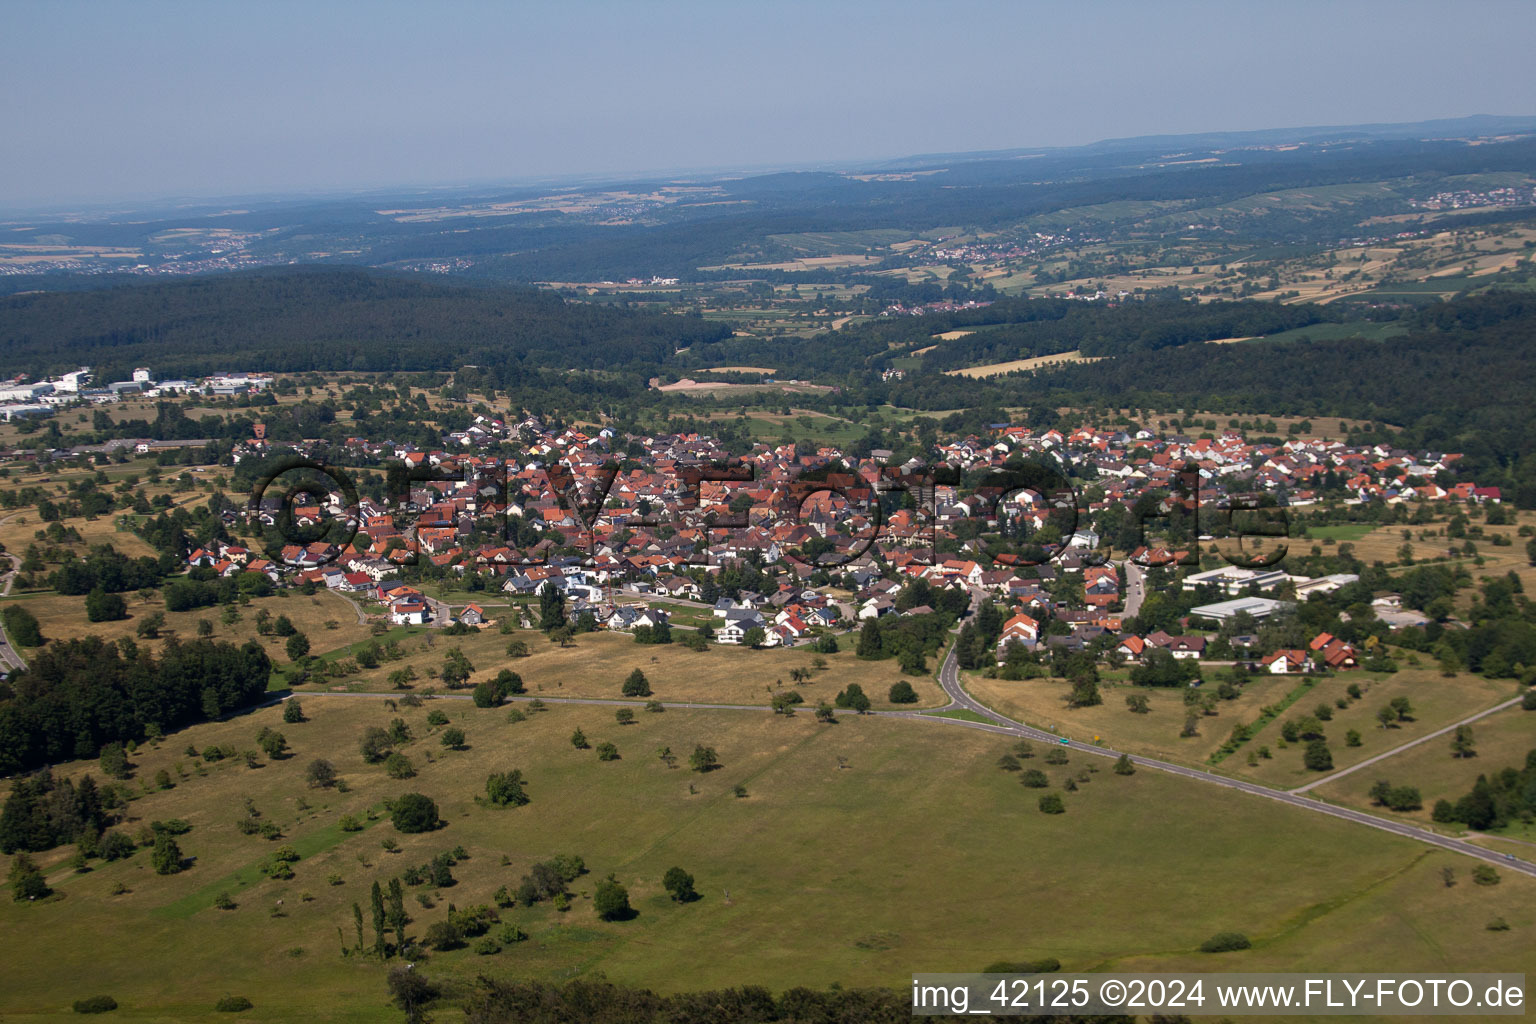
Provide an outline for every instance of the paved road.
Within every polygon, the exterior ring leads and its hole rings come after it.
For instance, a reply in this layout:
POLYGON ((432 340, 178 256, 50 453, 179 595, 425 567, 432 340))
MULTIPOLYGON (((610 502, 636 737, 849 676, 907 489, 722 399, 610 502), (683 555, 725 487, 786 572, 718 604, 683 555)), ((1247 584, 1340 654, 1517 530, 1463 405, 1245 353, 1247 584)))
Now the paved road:
MULTIPOLYGON (((16 648, 10 642, 2 622, 0 622, 0 665, 5 670, 24 670, 28 664, 16 648)), ((0 596, 9 596, 16 575, 20 570, 22 558, 10 553, 4 553, 11 563, 11 569, 5 574, 3 586, 0 590, 0 596)))
MULTIPOLYGON (((1536 877, 1536 863, 1511 858, 1460 839, 1443 836, 1421 827, 1322 802, 1314 797, 1272 789, 1257 784, 1167 762, 1139 757, 1134 759, 1137 765, 1230 789, 1375 828, 1469 856, 1536 877)), ((983 731, 1059 743, 1064 737, 1019 724, 985 707, 968 694, 959 681, 957 661, 952 648, 940 670, 939 681, 951 698, 950 709, 962 708, 988 719, 988 723, 914 715, 983 731)), ((1069 739, 1065 746, 1083 753, 1117 759, 1120 751, 1069 739)))
POLYGON ((1144 580, 1145 570, 1128 558, 1123 561, 1126 577, 1126 598, 1122 615, 1123 619, 1129 619, 1137 615, 1145 596, 1145 589, 1144 580))
POLYGON ((1512 707, 1521 703, 1522 697, 1517 696, 1445 727, 1391 749, 1352 766, 1322 777, 1289 791, 1298 794, 1305 793, 1317 786, 1331 782, 1360 770, 1418 745, 1453 732, 1458 728, 1492 714, 1512 707))
POLYGON ((356 600, 347 594, 339 590, 329 591, 335 594, 351 606, 355 613, 358 624, 366 624, 367 618, 363 606, 356 600))
MULTIPOLYGON (((1513 858, 1460 839, 1440 835, 1428 829, 1325 803, 1311 796, 1268 788, 1261 785, 1163 761, 1138 757, 1135 765, 1207 783, 1385 831, 1536 877, 1536 863, 1513 858)), ((959 681, 956 652, 952 644, 939 670, 939 680, 950 700, 944 707, 922 711, 870 711, 871 716, 914 720, 1060 744, 1085 754, 1116 759, 1122 754, 1107 747, 1078 741, 1018 723, 990 709, 969 695, 959 681), (934 712, 959 710, 969 711, 985 721, 975 721, 938 716, 934 712)), ((620 699, 551 697, 540 694, 513 697, 518 701, 609 706, 639 706, 641 702, 620 699)), ((772 712, 764 705, 662 702, 667 709, 722 710, 772 712)), ((316 691, 302 697, 398 699, 399 693, 348 693, 316 691)), ((438 695, 435 699, 471 699, 468 694, 438 695)), ((844 709, 839 715, 858 714, 844 709)))

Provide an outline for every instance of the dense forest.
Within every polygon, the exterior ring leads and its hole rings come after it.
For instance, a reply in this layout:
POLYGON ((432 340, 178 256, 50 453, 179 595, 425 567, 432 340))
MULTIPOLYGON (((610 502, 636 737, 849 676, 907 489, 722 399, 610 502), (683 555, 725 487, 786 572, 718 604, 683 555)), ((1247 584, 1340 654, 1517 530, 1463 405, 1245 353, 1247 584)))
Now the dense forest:
POLYGON ((543 368, 601 370, 661 363, 677 348, 727 337, 730 328, 685 315, 661 315, 570 303, 550 294, 529 289, 477 287, 360 270, 292 269, 243 273, 93 291, 29 294, 0 300, 0 358, 9 370, 39 373, 90 365, 98 369, 98 379, 125 379, 134 366, 151 366, 161 377, 257 369, 280 372, 456 370, 467 365, 486 367, 507 385, 543 368))
POLYGON ((0 773, 9 773, 75 758, 95 756, 105 744, 144 739, 150 729, 166 732, 251 704, 265 692, 272 666, 269 657, 254 640, 241 646, 204 639, 166 642, 158 658, 147 649, 125 640, 112 645, 97 636, 54 642, 33 657, 27 671, 14 675, 0 701, 0 773))
MULTIPOLYGON (((465 1002, 468 1024, 561 1024, 578 1021, 588 1024, 853 1024, 896 1024, 913 1019, 911 994, 887 989, 791 989, 777 996, 766 989, 753 986, 665 995, 604 980, 575 979, 556 986, 535 981, 504 981, 482 976, 465 1002)), ((389 988, 397 1006, 406 1011, 407 1020, 425 1020, 424 1008, 445 993, 421 972, 398 967, 389 975, 389 988)), ((1135 1024, 1135 1016, 1064 1015, 1051 1017, 997 1017, 973 1012, 968 1016, 927 1016, 926 1021, 1050 1020, 1062 1024, 1135 1024)), ((1035 964, 996 964, 991 969, 1051 971, 1060 968, 1053 959, 1035 964)), ((1170 1024, 1185 1018, 1163 1017, 1170 1024)))

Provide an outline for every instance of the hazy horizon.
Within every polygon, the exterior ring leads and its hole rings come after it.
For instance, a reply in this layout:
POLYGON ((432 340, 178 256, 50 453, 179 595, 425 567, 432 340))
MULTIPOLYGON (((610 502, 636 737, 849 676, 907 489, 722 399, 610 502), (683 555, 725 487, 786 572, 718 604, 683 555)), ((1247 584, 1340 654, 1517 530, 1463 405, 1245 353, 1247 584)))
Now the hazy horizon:
POLYGON ((7 121, 10 157, 0 169, 0 205, 9 208, 482 185, 877 162, 914 154, 1078 145, 1133 136, 1413 121, 1536 110, 1536 80, 1524 70, 1526 42, 1536 31, 1536 6, 1498 2, 1463 11, 1425 3, 1291 4, 1277 10, 1239 10, 1204 2, 1161 8, 1114 2, 1068 8, 1045 4, 960 3, 942 11, 907 2, 869 6, 779 3, 770 12, 670 1, 635 8, 588 3, 516 11, 472 2, 419 8, 396 2, 311 9, 288 2, 260 7, 162 2, 128 5, 84 1, 18 6, 0 49, 0 81, 15 101, 7 121))

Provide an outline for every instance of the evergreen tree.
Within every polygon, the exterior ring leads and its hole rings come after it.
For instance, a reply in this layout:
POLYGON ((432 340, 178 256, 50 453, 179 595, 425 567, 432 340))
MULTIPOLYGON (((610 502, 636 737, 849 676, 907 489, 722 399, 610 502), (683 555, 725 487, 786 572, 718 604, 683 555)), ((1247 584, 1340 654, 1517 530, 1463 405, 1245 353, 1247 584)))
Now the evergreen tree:
POLYGON ((387 943, 385 935, 386 921, 386 913, 383 892, 379 882, 374 879, 370 893, 373 931, 375 936, 375 951, 381 959, 385 958, 387 951, 387 943))
POLYGON ((881 657, 883 647, 881 633, 875 621, 873 619, 865 621, 861 629, 856 650, 857 657, 864 659, 877 659, 881 657))

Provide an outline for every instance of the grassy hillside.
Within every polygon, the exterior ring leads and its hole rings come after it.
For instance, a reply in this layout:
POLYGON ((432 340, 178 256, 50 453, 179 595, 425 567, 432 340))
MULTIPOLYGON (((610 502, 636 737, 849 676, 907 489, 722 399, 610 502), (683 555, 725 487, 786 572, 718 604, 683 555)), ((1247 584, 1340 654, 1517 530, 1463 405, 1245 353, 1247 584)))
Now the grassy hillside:
POLYGON ((130 833, 152 819, 184 818, 193 828, 179 840, 194 866, 168 878, 153 874, 147 852, 74 875, 63 850, 41 857, 62 899, 23 906, 0 898, 0 930, 29 939, 10 946, 0 1010, 10 1021, 64 1020, 71 999, 110 992, 131 1020, 208 1020, 220 995, 247 995, 256 1005, 247 1020, 390 1021, 379 962, 340 953, 353 942, 352 901, 368 912, 367 886, 460 845, 467 851, 452 888, 406 887, 414 937, 455 906, 483 903, 541 859, 572 852, 586 859, 571 910, 544 905, 502 911, 531 937, 489 957, 465 950, 434 954, 416 967, 441 981, 489 973, 556 980, 595 973, 668 991, 725 984, 904 986, 912 970, 967 971, 1001 958, 1059 957, 1066 968, 1277 970, 1536 970, 1536 882, 1510 875, 1496 888, 1441 883, 1443 865, 1466 877, 1469 862, 1389 835, 1144 770, 1118 777, 1104 764, 1043 765, 1056 792, 1082 773, 1062 816, 1040 814, 1035 791, 994 765, 1007 746, 1000 739, 940 723, 862 718, 828 725, 755 713, 669 711, 620 727, 607 707, 558 706, 511 725, 504 712, 442 701, 399 712, 417 738, 405 748, 420 774, 402 782, 361 761, 356 742, 365 727, 396 717, 375 698, 306 696, 307 723, 283 725, 278 707, 190 730, 134 757, 138 779, 169 768, 176 788, 142 794, 131 805, 130 833), (412 789, 434 796, 448 825, 433 834, 401 836, 383 819, 348 833, 338 823, 412 789), (251 770, 238 758, 196 772, 185 745, 248 745, 263 724, 283 730, 295 753, 251 770), (532 803, 493 811, 473 802, 489 771, 521 768, 532 803), (597 920, 589 897, 610 871, 628 888, 637 917, 617 924, 597 920), (1202 940, 1224 928, 1248 932, 1255 948, 1216 959, 1193 952, 1202 940), (678 906, 660 888, 661 875, 675 864, 694 873, 702 900, 678 906), (262 880, 256 866, 282 843, 301 853, 292 882, 262 880), (303 768, 316 755, 335 761, 349 792, 306 788, 303 768), (425 716, 436 707, 467 732, 468 750, 446 752, 425 716), (273 843, 235 829, 246 797, 284 836, 273 843), (688 771, 685 755, 699 742, 716 747, 723 767, 704 775, 688 771), (605 763, 568 741, 579 726, 593 743, 615 741, 622 759, 605 763), (663 745, 685 756, 675 769, 656 757, 663 745), (1509 921, 1510 932, 1484 930, 1495 913, 1509 921), (214 898, 227 891, 238 907, 215 910, 214 898))

